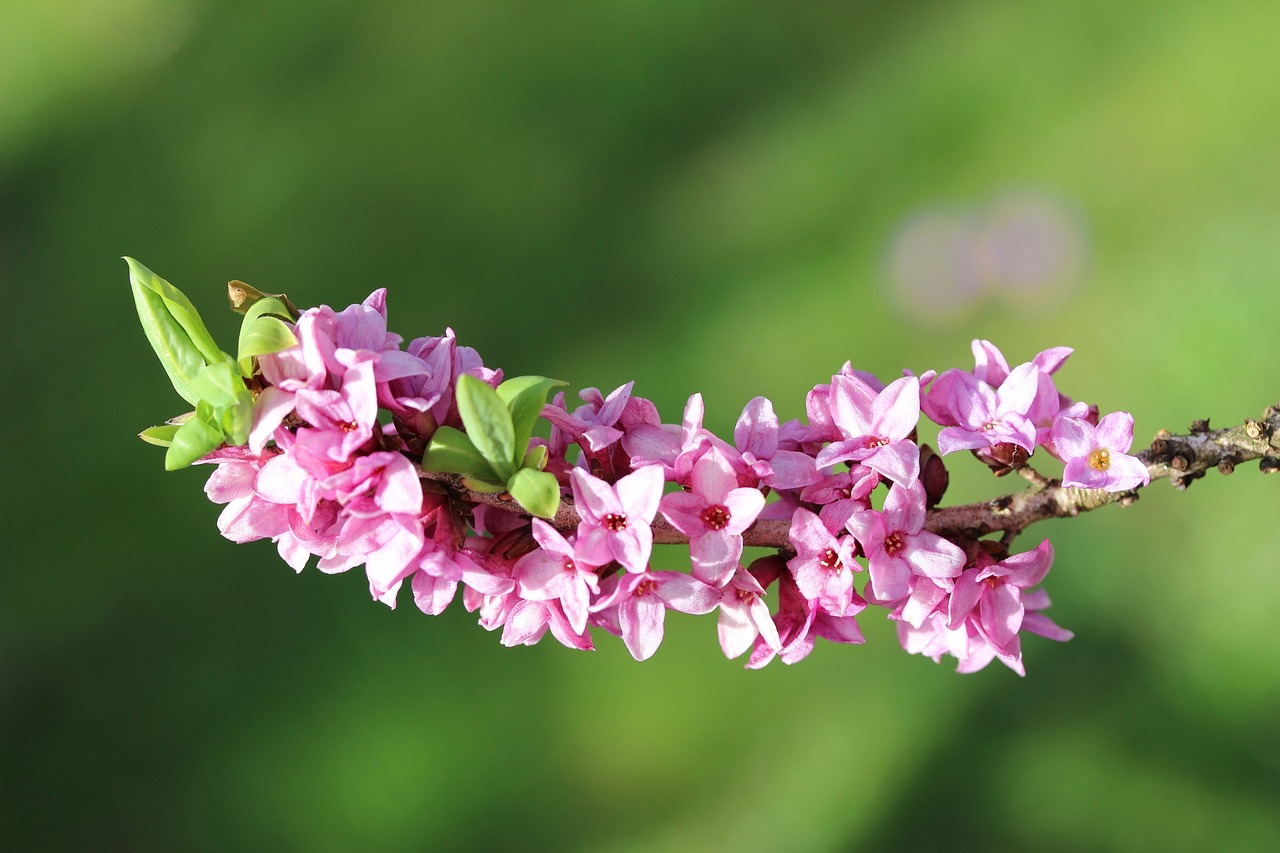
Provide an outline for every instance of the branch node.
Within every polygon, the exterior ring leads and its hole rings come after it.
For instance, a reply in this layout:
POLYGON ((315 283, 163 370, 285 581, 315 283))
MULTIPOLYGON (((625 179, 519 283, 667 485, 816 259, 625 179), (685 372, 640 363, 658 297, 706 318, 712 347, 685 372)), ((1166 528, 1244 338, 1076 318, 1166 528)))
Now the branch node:
POLYGON ((1125 507, 1131 506, 1138 501, 1140 497, 1140 493, 1134 489, 1120 494, 1117 498, 1117 502, 1120 506, 1125 507))
POLYGON ((1264 434, 1264 428, 1262 423, 1253 419, 1245 419, 1245 434, 1251 439, 1257 440, 1262 438, 1264 434))
POLYGON ((1203 419, 1197 419, 1192 422, 1190 428, 1190 432, 1194 434, 1202 434, 1210 432, 1209 419, 1205 418, 1203 419))
POLYGON ((1169 464, 1174 471, 1185 471, 1188 467, 1189 461, 1185 456, 1178 454, 1173 457, 1169 464))
POLYGON ((1266 474, 1273 474, 1280 471, 1280 458, 1272 457, 1264 457, 1260 460, 1259 467, 1260 472, 1266 474))
POLYGON ((1224 476, 1229 475, 1235 471, 1235 461, 1231 455, 1225 455, 1218 464, 1218 471, 1224 476))

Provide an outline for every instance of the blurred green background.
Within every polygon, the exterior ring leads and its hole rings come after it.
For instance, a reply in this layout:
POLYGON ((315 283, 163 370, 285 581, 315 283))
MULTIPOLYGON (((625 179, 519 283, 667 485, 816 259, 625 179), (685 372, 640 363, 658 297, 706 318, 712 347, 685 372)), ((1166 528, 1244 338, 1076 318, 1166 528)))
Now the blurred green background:
MULTIPOLYGON (((969 339, 992 338, 1015 361, 1061 343, 1078 350, 1058 377, 1066 394, 1135 413, 1139 442, 1200 417, 1235 424, 1280 398, 1280 62, 1275 51, 1280 5, 1267 2, 764 3, 240 2, 236 0, 19 0, 0 10, 0 267, 6 352, 6 562, 0 594, 0 842, 8 849, 302 849, 841 850, 845 849, 1280 850, 1280 486, 1248 467, 1176 494, 1161 482, 1137 504, 1031 530, 1022 545, 1053 536, 1052 616, 1079 636, 1065 646, 1030 637, 1025 681, 997 665, 970 677, 903 653, 882 616, 866 616, 866 647, 820 646, 803 664, 752 673, 719 654, 714 619, 670 616, 664 648, 642 666, 604 634, 594 655, 543 645, 506 650, 458 607, 435 619, 370 603, 362 573, 294 575, 265 543, 237 547, 219 538, 198 470, 171 474, 134 433, 182 410, 138 328, 120 255, 133 255, 189 293, 229 348, 237 324, 222 302, 227 279, 339 308, 387 285, 392 327, 409 338, 452 327, 492 365, 610 389, 630 379, 674 421, 688 393, 705 392, 709 426, 725 433, 752 395, 769 395, 785 418, 802 414, 803 393, 848 360, 877 374, 970 365, 969 339)), ((992 496, 1005 487, 962 458, 952 467, 956 500, 992 496)))

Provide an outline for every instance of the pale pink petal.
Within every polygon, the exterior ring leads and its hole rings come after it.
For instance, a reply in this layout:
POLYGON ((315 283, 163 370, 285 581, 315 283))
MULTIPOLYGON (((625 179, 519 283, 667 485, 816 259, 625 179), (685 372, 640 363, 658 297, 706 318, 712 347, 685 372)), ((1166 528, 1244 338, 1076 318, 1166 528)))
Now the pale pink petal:
POLYGON ((653 572, 650 576, 659 579, 659 586, 655 595, 671 609, 685 613, 697 615, 707 613, 714 609, 720 602, 722 595, 721 591, 686 574, 679 572, 653 572))
POLYGON ((272 385, 262 390, 254 404, 252 424, 249 436, 249 449, 255 453, 260 453, 284 419, 294 408, 295 395, 272 385))
POLYGON ((639 573, 646 570, 652 549, 652 532, 650 526, 637 520, 628 524, 627 528, 610 535, 612 556, 629 572, 639 573))
POLYGON ((688 492, 674 492, 663 496, 660 502, 659 509, 672 525, 687 536, 699 536, 707 529, 701 517, 708 504, 700 495, 688 492))
POLYGON ((922 531, 912 536, 902 555, 915 571, 935 579, 943 579, 956 577, 961 573, 966 559, 964 551, 952 543, 935 534, 926 531, 922 531))
POLYGON ((1147 485, 1150 481, 1150 475, 1146 466, 1136 457, 1121 453, 1113 453, 1110 457, 1110 466, 1107 472, 1109 483, 1106 487, 1109 491, 1123 491, 1136 488, 1140 485, 1147 485))
POLYGON ((455 596, 458 584, 454 581, 430 575, 424 572, 416 572, 413 577, 411 585, 415 603, 422 612, 428 615, 438 615, 443 612, 452 601, 455 596))
POLYGON ((697 579, 716 586, 722 586, 732 577, 742 553, 743 545, 741 536, 729 534, 726 530, 710 531, 693 539, 690 544, 690 551, 693 574, 697 579))
POLYGON ((1065 460, 1080 457, 1087 457, 1097 445, 1094 439, 1094 427, 1084 420, 1067 417, 1060 417, 1055 422, 1052 429, 1052 440, 1059 456, 1065 460))
POLYGON ((664 636, 665 607, 660 599, 653 595, 630 595, 618 605, 618 616, 623 640, 628 650, 637 661, 646 660, 656 652, 664 636))
POLYGON ((1104 447, 1112 452, 1127 453, 1132 444, 1133 438, 1134 419, 1130 413, 1122 411, 1111 413, 1101 418, 1096 428, 1094 438, 1097 446, 1104 447))
POLYGON ((727 658, 732 659, 738 657, 750 647, 761 633, 751 616, 747 607, 738 602, 734 607, 721 606, 718 624, 718 637, 723 652, 727 658))
POLYGON ((615 490, 603 481, 578 468, 574 468, 570 473, 573 488, 575 504, 581 517, 598 522, 611 513, 622 514, 626 512, 615 490))
POLYGON ((729 511, 730 517, 728 524, 724 530, 729 534, 741 535, 756 519, 765 506, 766 501, 764 495, 755 488, 739 488, 731 491, 726 495, 722 505, 729 511))
POLYGON ((917 482, 919 475, 919 447, 912 442, 903 440, 883 446, 862 460, 862 465, 875 471, 897 484, 908 485, 917 482))
POLYGON ((813 458, 807 454, 796 451, 778 450, 769 461, 774 473, 764 478, 768 485, 776 489, 796 489, 815 484, 822 478, 813 458))
POLYGON ((1024 612, 1018 589, 1010 584, 1001 583, 988 590, 984 596, 980 609, 981 621, 984 629, 998 650, 1008 650, 1022 624, 1024 612))
POLYGON ((893 485, 883 504, 882 513, 886 530, 913 534, 923 529, 925 518, 925 493, 923 485, 918 481, 910 486, 893 485))
POLYGON ((712 447, 700 457, 693 467, 691 481, 694 491, 705 498, 709 504, 721 504, 729 492, 738 487, 738 478, 727 458, 719 448, 712 447))
POLYGON ((956 578, 950 597, 947 614, 947 627, 952 630, 963 628, 963 624, 979 601, 984 586, 981 581, 977 579, 977 569, 964 572, 956 578))
POLYGON ((656 513, 662 494, 664 480, 662 467, 658 465, 646 465, 621 478, 615 485, 617 496, 629 517, 633 516, 643 520, 647 523, 652 521, 656 513))
POLYGON ((920 389, 919 378, 912 376, 904 376, 887 386, 876 398, 872 408, 873 430, 878 437, 898 440, 905 439, 915 428, 918 422, 920 413, 920 389))
POLYGON ((745 453, 750 452, 759 459, 771 460, 776 452, 778 444, 778 421, 770 401, 764 397, 756 397, 751 400, 743 410, 735 426, 734 435, 734 442, 740 452, 745 453))

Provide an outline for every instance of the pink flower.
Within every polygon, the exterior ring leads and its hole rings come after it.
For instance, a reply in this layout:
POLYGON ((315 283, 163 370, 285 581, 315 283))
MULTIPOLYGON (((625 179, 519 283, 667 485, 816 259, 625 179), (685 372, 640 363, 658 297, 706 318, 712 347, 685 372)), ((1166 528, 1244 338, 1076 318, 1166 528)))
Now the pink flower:
POLYGON ((732 659, 738 657, 755 643, 759 636, 766 646, 776 652, 782 649, 776 626, 764 600, 765 590, 752 574, 738 566, 727 584, 723 589, 719 609, 718 634, 721 647, 727 658, 732 659))
POLYGON ((575 630, 557 600, 536 601, 532 600, 518 600, 507 610, 501 642, 504 646, 535 645, 549 628, 558 641, 567 647, 582 650, 595 650, 590 637, 584 630, 575 630))
POLYGON ((957 371, 952 373, 953 381, 943 387, 949 392, 944 404, 955 426, 946 426, 938 436, 939 453, 943 456, 958 450, 990 447, 1004 443, 1017 445, 1030 453, 1036 448, 1036 428, 1028 416, 1039 392, 1041 378, 1048 378, 1033 362, 1017 367, 1005 380, 998 390, 969 374, 957 371))
POLYGON ((1022 626, 1025 612, 1022 597, 1023 591, 1038 585, 1050 569, 1053 559, 1053 548, 1046 538, 1035 550, 1010 556, 1000 563, 992 563, 989 558, 973 568, 965 570, 955 581, 948 608, 948 629, 957 630, 971 615, 976 617, 976 624, 984 638, 988 640, 1001 655, 1013 654, 1013 642, 1022 626))
POLYGON ((876 602, 891 603, 909 595, 911 578, 916 575, 928 577, 944 590, 951 589, 950 579, 960 574, 965 562, 965 553, 954 544, 923 529, 926 516, 924 487, 918 482, 909 487, 894 485, 885 500, 882 513, 872 510, 855 512, 845 525, 861 545, 869 563, 870 589, 876 602))
POLYGON ((746 665, 747 669, 760 669, 777 657, 789 665, 798 662, 811 654, 818 636, 836 643, 861 644, 865 642, 854 615, 865 608, 865 601, 855 596, 853 605, 841 616, 834 616, 823 611, 815 601, 811 601, 802 594, 790 573, 784 571, 779 578, 779 609, 774 618, 781 646, 780 651, 770 645, 763 634, 757 638, 753 651, 746 665))
POLYGON ((831 419, 843 438, 823 449, 815 459, 820 469, 842 461, 856 461, 897 483, 907 485, 915 482, 919 475, 919 448, 909 438, 918 423, 920 411, 920 385, 918 377, 910 376, 899 378, 878 393, 864 382, 852 376, 838 374, 832 377, 830 396, 831 419))
POLYGON ((542 416, 567 434, 577 445, 590 452, 598 452, 614 444, 623 436, 623 432, 614 426, 621 416, 629 399, 634 382, 629 382, 616 389, 606 398, 594 387, 583 390, 579 395, 585 404, 568 413, 559 395, 560 405, 545 405, 542 411, 542 416))
MULTIPOLYGON (((681 572, 652 572, 647 571, 616 576, 616 587, 592 607, 593 612, 616 609, 617 625, 627 649, 637 661, 646 660, 655 653, 664 636, 665 611, 669 609, 691 614, 705 614, 714 609, 721 600, 720 591, 681 572)), ((605 615, 601 622, 607 626, 611 620, 605 615)))
POLYGON ((580 469, 574 469, 571 474, 575 503, 580 519, 577 534, 576 552, 591 565, 603 566, 616 559, 628 572, 642 572, 646 569, 652 548, 651 524, 662 496, 663 479, 662 467, 649 464, 620 479, 612 486, 580 469))
POLYGON ((807 486, 818 481, 820 476, 812 457, 800 451, 779 449, 780 427, 771 403, 766 397, 756 397, 747 404, 737 422, 734 432, 734 440, 745 467, 764 484, 779 489, 792 489, 807 486))
MULTIPOLYGON (((697 459, 714 441, 719 442, 712 433, 703 428, 704 404, 701 394, 694 394, 687 400, 681 425, 653 423, 646 417, 650 405, 635 413, 636 422, 624 412, 623 422, 632 421, 622 440, 623 447, 635 465, 660 464, 667 479, 682 483, 686 482, 692 468, 697 459)), ((656 411, 651 414, 656 418, 656 411)))
POLYGON ((838 538, 829 531, 818 516, 808 510, 801 508, 795 511, 790 530, 790 539, 797 555, 786 562, 801 593, 807 600, 815 602, 823 611, 834 616, 843 616, 854 600, 853 571, 861 568, 853 559, 855 544, 852 537, 838 538))
POLYGON ((765 498, 757 488, 738 487, 738 478, 728 460, 718 448, 712 447, 696 462, 691 473, 692 492, 675 492, 662 498, 659 507, 665 517, 690 540, 690 552, 694 578, 722 587, 729 579, 738 565, 743 546, 742 534, 754 521, 764 507, 765 498))
POLYGON ((1054 423, 1052 439, 1057 454, 1065 463, 1062 485, 1084 488, 1101 489, 1111 492, 1125 491, 1149 484, 1150 476, 1145 465, 1137 458, 1126 453, 1132 445, 1134 420, 1129 412, 1114 412, 1102 418, 1096 427, 1081 419, 1063 416, 1054 423))
POLYGON ((593 567, 578 550, 551 526, 536 517, 533 521, 533 535, 541 548, 523 556, 515 564, 513 572, 521 598, 538 601, 559 600, 574 634, 581 634, 585 631, 591 594, 599 594, 598 577, 593 567))

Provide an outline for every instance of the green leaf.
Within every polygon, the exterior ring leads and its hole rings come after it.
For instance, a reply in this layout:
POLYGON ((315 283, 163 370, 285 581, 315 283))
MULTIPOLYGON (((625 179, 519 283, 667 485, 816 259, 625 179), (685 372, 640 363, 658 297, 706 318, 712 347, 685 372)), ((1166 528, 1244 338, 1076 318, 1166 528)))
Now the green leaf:
POLYGON ((241 372, 248 377, 253 374, 253 357, 282 351, 295 346, 298 342, 294 334, 282 320, 275 316, 261 316, 251 319, 247 316, 242 324, 239 338, 237 357, 241 372))
POLYGON ((533 515, 544 518, 550 518, 554 516, 558 508, 560 496, 560 487, 554 476, 547 472, 525 468, 518 471, 507 483, 507 489, 518 503, 533 515))
POLYGON ((457 385, 457 401, 459 412, 469 437, 474 445, 502 479, 508 479, 517 469, 517 461, 514 454, 514 429, 511 414, 493 388, 475 377, 464 374, 459 379, 457 385))
POLYGON ((433 435, 422 461, 422 469, 427 470, 464 475, 487 481, 497 481, 499 478, 490 465, 475 447, 468 435, 452 427, 441 426, 433 435))
POLYGON ((205 326, 194 306, 183 293, 134 259, 124 258, 129 267, 131 282, 135 291, 135 301, 140 290, 144 290, 159 297, 168 316, 185 333, 186 337, 207 364, 229 360, 228 356, 220 350, 205 326))
POLYGON ((189 388, 196 397, 196 402, 206 402, 215 409, 224 409, 236 405, 248 391, 236 366, 228 361, 208 365, 196 375, 190 383, 189 388))
POLYGON ((130 268, 131 285, 138 314, 145 334, 177 393, 190 403, 195 404, 197 397, 189 388, 189 384, 199 372, 205 368, 207 362, 186 331, 171 314, 165 301, 155 289, 143 285, 151 272, 127 257, 130 268))
POLYGON ((245 388, 238 398, 234 405, 219 410, 218 422, 227 444, 235 446, 247 445, 249 435, 252 425, 254 401, 252 396, 245 388))
POLYGON ((553 387, 567 385, 564 382, 539 376, 521 376, 507 380, 498 387, 496 393, 509 410, 513 424, 514 446, 516 453, 523 456, 533 432, 534 426, 545 404, 547 393, 553 387))
POLYGON ((522 461, 520 468, 528 468, 540 471, 545 469, 546 464, 548 460, 549 451, 546 445, 540 444, 529 449, 522 461))
POLYGON ((177 470, 188 466, 222 444, 224 439, 221 431, 201 417, 195 417, 182 424, 175 432, 165 458, 165 470, 177 470))
POLYGON ((162 425, 154 426, 144 430, 138 434, 141 439, 150 444, 163 447, 168 447, 172 444, 174 435, 179 430, 179 425, 173 424, 164 424, 162 425))
POLYGON ((491 494, 497 494, 507 491, 507 487, 504 483, 486 481, 469 477, 463 477, 462 481, 464 486, 476 492, 491 494))

